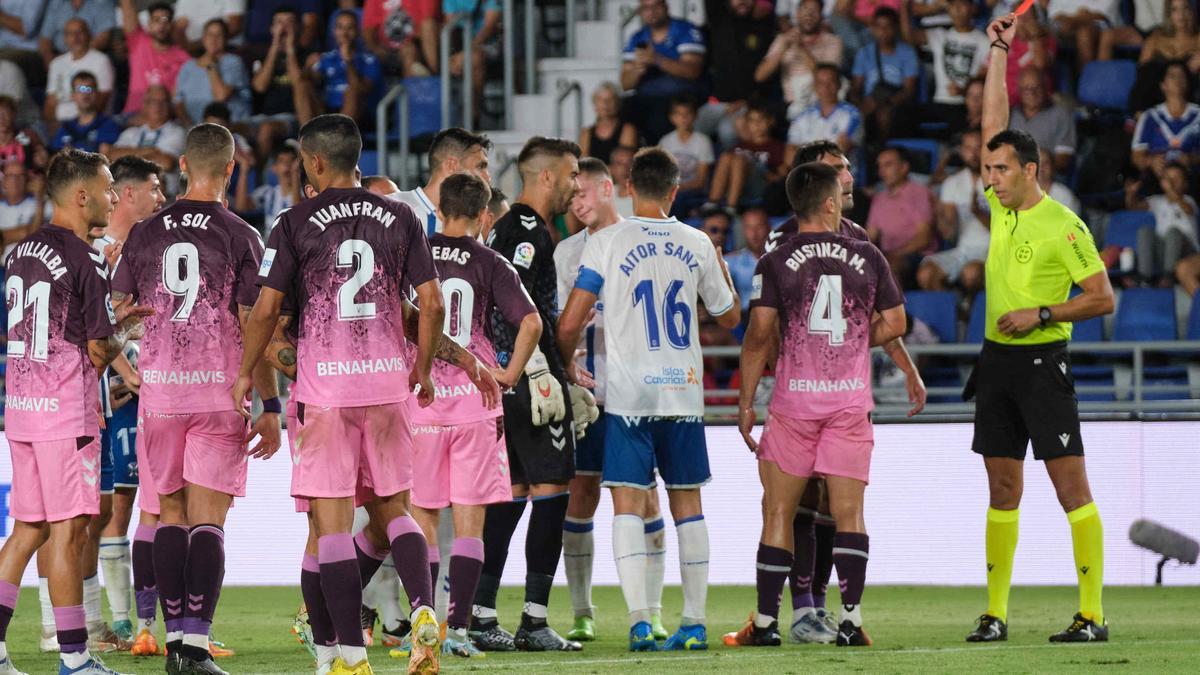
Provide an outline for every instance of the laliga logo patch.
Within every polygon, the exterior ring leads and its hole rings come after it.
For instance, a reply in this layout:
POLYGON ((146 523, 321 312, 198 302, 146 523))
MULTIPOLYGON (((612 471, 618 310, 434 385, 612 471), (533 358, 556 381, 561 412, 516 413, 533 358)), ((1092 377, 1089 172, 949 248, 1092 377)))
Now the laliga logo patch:
POLYGON ((1015 249, 1015 257, 1018 262, 1024 264, 1030 262, 1033 256, 1033 249, 1028 244, 1024 244, 1015 249))
POLYGON ((514 265, 528 269, 530 268, 534 258, 535 252, 533 244, 526 242, 521 242, 515 249, 513 260, 514 265))

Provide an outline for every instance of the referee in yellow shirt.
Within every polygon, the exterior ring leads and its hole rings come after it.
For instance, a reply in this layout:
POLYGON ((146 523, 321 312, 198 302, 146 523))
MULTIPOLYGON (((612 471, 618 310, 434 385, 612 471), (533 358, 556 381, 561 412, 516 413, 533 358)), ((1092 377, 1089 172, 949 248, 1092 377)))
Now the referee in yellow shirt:
POLYGON ((1071 323, 1110 313, 1114 307, 1113 292, 1089 230, 1076 214, 1041 191, 1037 179, 1039 156, 1037 143, 1027 133, 1007 129, 1010 110, 1005 82, 1008 48, 1015 34, 1016 16, 1011 14, 992 22, 987 31, 992 41, 984 94, 983 137, 988 139, 983 164, 990 215, 990 246, 986 264, 986 340, 964 396, 977 398, 972 450, 983 456, 991 497, 986 522, 988 608, 967 640, 973 643, 1007 639, 1007 607, 1018 532, 1019 506, 1023 489, 1023 462, 1031 441, 1035 459, 1043 461, 1070 524, 1080 596, 1080 607, 1067 629, 1049 636, 1052 642, 1106 641, 1109 635, 1101 604, 1103 580, 1103 529, 1086 474, 1078 411, 1067 346, 1071 335, 1071 323), (1084 292, 1068 301, 1071 284, 1078 284, 1084 292))

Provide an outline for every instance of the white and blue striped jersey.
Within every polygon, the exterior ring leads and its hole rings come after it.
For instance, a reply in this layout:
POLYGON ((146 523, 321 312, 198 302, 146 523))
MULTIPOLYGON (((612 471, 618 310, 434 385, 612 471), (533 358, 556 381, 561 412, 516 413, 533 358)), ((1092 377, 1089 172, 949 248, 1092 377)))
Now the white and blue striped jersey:
POLYGON ((575 287, 597 294, 604 309, 605 328, 607 413, 629 416, 698 416, 703 414, 703 365, 697 315, 697 300, 702 300, 712 316, 723 314, 733 308, 734 296, 727 280, 719 254, 705 234, 672 218, 667 220, 632 217, 591 236, 585 246, 575 287))
POLYGON ((389 194, 388 198, 408 205, 418 217, 426 234, 427 238, 443 231, 443 222, 436 216, 437 207, 428 196, 421 187, 408 191, 400 191, 389 194))
MULTIPOLYGON (((599 406, 605 405, 605 353, 603 319, 603 302, 597 302, 595 306, 596 314, 586 327, 582 336, 579 348, 584 350, 584 355, 576 361, 590 372, 596 381, 596 386, 593 392, 599 406)), ((584 248, 591 237, 586 228, 560 242, 553 253, 557 278, 557 299, 559 308, 565 308, 568 298, 577 278, 584 248)))

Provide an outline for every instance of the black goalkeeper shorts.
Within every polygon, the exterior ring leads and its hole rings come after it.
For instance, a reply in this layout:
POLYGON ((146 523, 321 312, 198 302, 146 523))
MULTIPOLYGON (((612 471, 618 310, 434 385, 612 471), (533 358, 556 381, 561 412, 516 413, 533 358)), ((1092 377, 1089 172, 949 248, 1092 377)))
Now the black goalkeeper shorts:
POLYGON ((567 484, 574 476, 575 439, 572 422, 572 412, 568 385, 564 378, 556 376, 562 386, 566 412, 564 419, 558 422, 536 427, 532 422, 531 399, 528 375, 523 375, 513 389, 502 396, 506 440, 512 485, 567 484))

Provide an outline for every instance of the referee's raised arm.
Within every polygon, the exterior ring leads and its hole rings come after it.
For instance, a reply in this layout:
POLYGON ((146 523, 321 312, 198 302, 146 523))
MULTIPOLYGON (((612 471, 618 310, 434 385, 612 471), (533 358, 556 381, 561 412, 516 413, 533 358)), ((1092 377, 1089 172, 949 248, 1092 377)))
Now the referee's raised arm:
POLYGON ((1008 128, 1010 111, 1006 81, 1007 62, 1009 49, 1016 32, 1016 14, 1011 14, 994 20, 988 25, 987 36, 992 41, 989 53, 989 66, 986 73, 981 124, 984 144, 988 143, 995 135, 1008 128))

